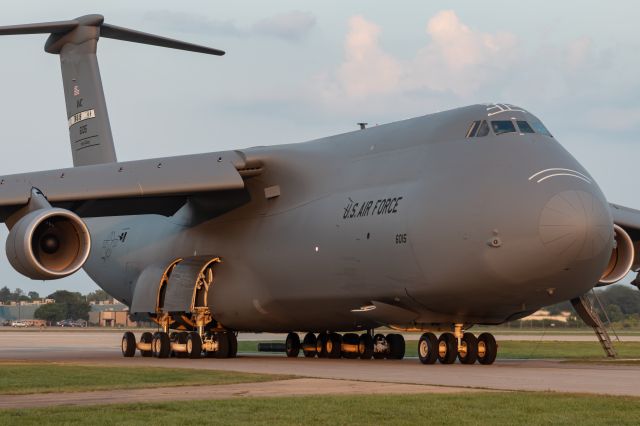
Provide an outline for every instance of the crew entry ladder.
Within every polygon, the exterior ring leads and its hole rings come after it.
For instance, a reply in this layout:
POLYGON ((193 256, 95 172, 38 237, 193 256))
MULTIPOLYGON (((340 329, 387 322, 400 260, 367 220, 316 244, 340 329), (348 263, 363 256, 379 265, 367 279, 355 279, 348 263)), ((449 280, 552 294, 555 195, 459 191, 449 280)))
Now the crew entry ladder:
POLYGON ((608 357, 612 358, 616 358, 617 354, 606 328, 595 311, 592 304, 585 294, 577 298, 571 299, 571 303, 578 314, 585 323, 593 328, 596 335, 603 349, 608 357))

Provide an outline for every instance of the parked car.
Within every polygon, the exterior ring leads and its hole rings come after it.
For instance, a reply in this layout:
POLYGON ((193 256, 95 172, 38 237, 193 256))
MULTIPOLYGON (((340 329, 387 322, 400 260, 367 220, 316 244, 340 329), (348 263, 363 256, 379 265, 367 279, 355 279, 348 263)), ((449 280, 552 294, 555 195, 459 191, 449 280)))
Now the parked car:
POLYGON ((12 327, 18 328, 29 327, 30 325, 30 324, 24 321, 13 321, 11 324, 12 327))
POLYGON ((61 327, 86 327, 87 325, 87 321, 82 319, 76 320, 71 319, 67 319, 57 322, 56 324, 61 327))

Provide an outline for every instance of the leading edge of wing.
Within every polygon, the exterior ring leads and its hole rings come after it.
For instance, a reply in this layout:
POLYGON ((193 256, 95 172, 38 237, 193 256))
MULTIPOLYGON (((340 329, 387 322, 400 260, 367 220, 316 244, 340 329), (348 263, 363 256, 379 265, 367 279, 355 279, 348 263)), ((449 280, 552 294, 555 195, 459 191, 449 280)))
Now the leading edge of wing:
POLYGON ((174 196, 225 190, 244 189, 244 178, 257 175, 262 171, 262 164, 258 161, 248 161, 241 151, 224 151, 218 152, 94 165, 11 175, 0 177, 0 207, 25 205, 29 200, 32 188, 38 188, 51 203, 136 197, 174 196))
POLYGON ((638 210, 616 204, 610 203, 609 206, 613 217, 614 223, 626 229, 632 229, 640 232, 640 210, 638 210))

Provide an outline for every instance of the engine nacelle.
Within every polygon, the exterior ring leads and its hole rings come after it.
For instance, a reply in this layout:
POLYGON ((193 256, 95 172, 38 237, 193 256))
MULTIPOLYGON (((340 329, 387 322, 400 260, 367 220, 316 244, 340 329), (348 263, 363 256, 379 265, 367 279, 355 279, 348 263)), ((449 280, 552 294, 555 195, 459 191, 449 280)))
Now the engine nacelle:
POLYGON ((12 228, 6 241, 6 250, 9 261, 16 271, 32 279, 45 280, 58 279, 69 275, 81 268, 89 256, 91 244, 88 228, 79 216, 68 210, 57 208, 47 208, 33 211, 20 219, 12 228))
POLYGON ((614 232, 615 244, 608 264, 600 279, 598 286, 608 285, 617 282, 626 276, 634 264, 635 252, 633 241, 625 230, 619 226, 614 224, 614 232))

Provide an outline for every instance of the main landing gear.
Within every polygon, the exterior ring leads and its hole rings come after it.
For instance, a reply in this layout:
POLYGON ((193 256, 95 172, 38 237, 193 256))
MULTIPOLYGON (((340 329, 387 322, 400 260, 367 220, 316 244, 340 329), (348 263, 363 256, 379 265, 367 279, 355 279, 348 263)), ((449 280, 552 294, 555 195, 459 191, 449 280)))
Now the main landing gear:
POLYGON ((291 357, 297 357, 301 351, 306 358, 316 357, 320 358, 375 359, 402 359, 405 354, 405 340, 401 334, 373 335, 367 333, 360 335, 353 333, 343 334, 322 332, 317 335, 308 332, 301 343, 297 333, 289 333, 285 342, 286 356, 291 357))
POLYGON ((445 332, 438 338, 431 332, 425 333, 421 336, 418 345, 418 355, 421 363, 426 364, 433 364, 437 361, 443 364, 451 364, 455 362, 456 358, 463 364, 473 364, 477 361, 481 364, 487 365, 491 364, 495 361, 497 353, 497 344, 495 339, 491 333, 482 333, 476 338, 474 334, 467 332, 463 333, 461 325, 455 325, 455 333, 445 332))
POLYGON ((121 349, 124 357, 133 357, 137 348, 143 357, 170 358, 168 357, 197 359, 203 356, 210 358, 232 358, 237 356, 237 337, 235 333, 228 331, 210 331, 200 334, 194 331, 184 331, 168 333, 164 331, 159 331, 154 333, 146 332, 141 335, 138 343, 133 332, 126 331, 122 338, 121 349))

